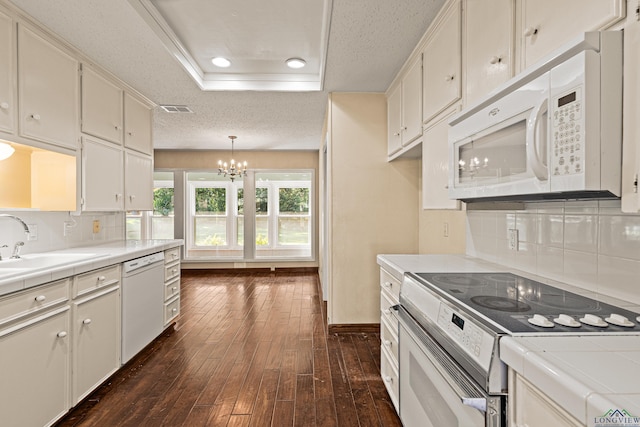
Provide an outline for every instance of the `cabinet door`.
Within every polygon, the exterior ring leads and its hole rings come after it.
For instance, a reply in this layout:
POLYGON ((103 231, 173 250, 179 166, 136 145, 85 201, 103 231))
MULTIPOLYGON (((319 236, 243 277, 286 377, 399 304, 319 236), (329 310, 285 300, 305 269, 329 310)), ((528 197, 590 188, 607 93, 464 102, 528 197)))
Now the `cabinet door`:
POLYGON ((23 323, 17 326, 0 332, 0 376, 2 383, 0 390, 0 414, 2 414, 2 425, 11 426, 38 426, 49 425, 56 419, 66 413, 69 408, 69 385, 70 369, 69 365, 70 347, 69 323, 70 315, 68 306, 23 323))
POLYGON ((14 83, 15 66, 14 55, 15 52, 14 47, 15 40, 13 22, 10 17, 0 13, 0 131, 14 133, 14 122, 16 103, 15 104, 14 83))
POLYGON ((401 85, 398 85, 389 95, 387 98, 388 138, 388 156, 398 151, 402 148, 401 130, 402 122, 402 115, 401 111, 402 105, 402 98, 401 85))
POLYGON ((19 24, 18 29, 18 90, 20 110, 20 134, 25 137, 74 149, 78 148, 79 103, 78 62, 36 33, 19 24))
POLYGON ((425 131, 423 137, 422 150, 422 203, 423 209, 459 209, 459 202, 456 200, 450 200, 448 194, 449 160, 448 129, 447 119, 456 111, 454 111, 442 118, 425 131))
POLYGON ((402 146, 406 145, 418 138, 422 133, 422 61, 420 57, 408 70, 402 81, 402 146))
POLYGON ((460 2, 452 2, 449 9, 443 11, 444 15, 440 17, 423 52, 423 122, 426 123, 461 97, 461 19, 460 2))
POLYGON ((466 83, 465 96, 465 105, 469 105, 482 96, 487 94, 496 87, 513 76, 513 5, 512 0, 466 0, 465 23, 465 29, 464 33, 466 50, 466 62, 464 75, 466 83))
POLYGON ((122 149, 107 143, 102 143, 95 139, 88 137, 83 137, 82 148, 82 211, 122 211, 124 207, 124 199, 123 195, 124 189, 123 180, 124 182, 123 154, 122 149))
POLYGON ((147 154, 152 154, 151 121, 151 110, 147 106, 130 95, 125 92, 124 99, 124 120, 125 132, 124 137, 125 147, 147 154))
POLYGON ((122 124, 123 120, 123 90, 110 82, 85 65, 83 65, 82 76, 82 132, 96 136, 100 138, 120 145, 122 144, 123 130, 122 124))
POLYGON ((551 52, 585 31, 601 30, 608 27, 624 18, 626 9, 624 0, 521 0, 521 22, 522 36, 521 40, 522 58, 522 67, 526 68, 547 54, 551 52))
POLYGON ((129 211, 136 210, 153 210, 153 169, 151 157, 125 152, 125 210, 129 211))
POLYGON ((640 123, 638 119, 640 115, 640 69, 640 52, 638 48, 640 44, 640 22, 636 22, 625 27, 624 34, 624 81, 623 85, 625 92, 623 99, 623 144, 622 167, 622 188, 621 207, 623 212, 633 213, 640 212, 640 193, 639 189, 640 163, 640 123))
POLYGON ((72 403, 76 404, 120 367, 120 297, 119 286, 115 286, 96 293, 86 298, 73 303, 73 329, 74 333, 73 342, 73 396, 72 403))

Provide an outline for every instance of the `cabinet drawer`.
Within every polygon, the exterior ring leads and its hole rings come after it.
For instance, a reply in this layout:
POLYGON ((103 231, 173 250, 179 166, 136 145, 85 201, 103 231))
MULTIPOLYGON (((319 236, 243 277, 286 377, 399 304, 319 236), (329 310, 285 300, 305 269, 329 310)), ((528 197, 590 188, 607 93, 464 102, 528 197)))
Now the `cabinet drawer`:
POLYGON ((180 267, 179 263, 174 265, 169 265, 165 267, 165 281, 169 281, 175 278, 180 276, 180 267))
POLYGON ((0 299, 0 325, 30 314, 35 313, 44 309, 69 300, 69 279, 65 279, 54 282, 31 289, 19 292, 0 299))
POLYGON ((77 297, 97 289, 115 284, 119 282, 121 277, 120 263, 112 266, 88 272, 75 277, 73 283, 73 293, 72 291, 73 299, 77 297))
POLYGON ((178 276, 178 278, 172 281, 165 284, 165 301, 169 300, 170 299, 176 295, 180 295, 180 279, 178 276))
POLYGON ((380 296, 380 303, 381 317, 389 323, 394 329, 396 332, 398 329, 398 320, 395 316, 391 307, 397 304, 393 300, 393 299, 387 291, 383 289, 380 296))
POLYGON ((399 376, 395 365, 391 361, 391 357, 383 346, 381 350, 381 376, 385 386, 397 413, 399 413, 398 399, 399 393, 399 382, 398 378, 399 376))
POLYGON ((397 329, 394 331, 392 326, 390 325, 382 318, 381 321, 381 333, 380 338, 382 347, 386 348, 386 349, 392 357, 394 363, 396 367, 398 363, 398 346, 397 329))
POLYGON ((180 247, 176 247, 165 251, 165 264, 169 264, 180 260, 180 247))
POLYGON ((400 287, 400 282, 385 270, 381 268, 380 271, 380 284, 383 289, 387 290, 393 299, 395 304, 398 304, 399 299, 400 287))
POLYGON ((164 318, 165 322, 165 326, 172 320, 177 317, 180 313, 180 299, 178 295, 176 298, 166 303, 165 304, 164 318))

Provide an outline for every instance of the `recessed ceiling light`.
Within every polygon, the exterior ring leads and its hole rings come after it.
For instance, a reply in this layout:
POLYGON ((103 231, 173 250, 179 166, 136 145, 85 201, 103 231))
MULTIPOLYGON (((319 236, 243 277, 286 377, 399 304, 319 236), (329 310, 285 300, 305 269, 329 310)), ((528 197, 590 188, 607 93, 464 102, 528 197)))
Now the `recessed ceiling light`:
POLYGON ((306 65, 306 61, 300 58, 290 58, 285 61, 288 67, 294 69, 298 69, 302 68, 306 65))
POLYGON ((212 59, 212 62, 215 66, 223 68, 229 67, 231 64, 231 62, 227 59, 223 57, 216 57, 212 59))

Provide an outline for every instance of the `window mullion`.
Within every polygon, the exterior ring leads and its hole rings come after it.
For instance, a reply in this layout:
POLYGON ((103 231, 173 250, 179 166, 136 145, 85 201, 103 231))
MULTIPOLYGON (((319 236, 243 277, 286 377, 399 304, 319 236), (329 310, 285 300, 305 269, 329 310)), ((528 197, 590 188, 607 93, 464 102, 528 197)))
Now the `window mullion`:
POLYGON ((256 191, 255 178, 255 172, 250 170, 249 170, 242 182, 243 184, 244 206, 243 210, 244 214, 244 259, 249 260, 255 259, 256 243, 256 202, 255 195, 256 191))

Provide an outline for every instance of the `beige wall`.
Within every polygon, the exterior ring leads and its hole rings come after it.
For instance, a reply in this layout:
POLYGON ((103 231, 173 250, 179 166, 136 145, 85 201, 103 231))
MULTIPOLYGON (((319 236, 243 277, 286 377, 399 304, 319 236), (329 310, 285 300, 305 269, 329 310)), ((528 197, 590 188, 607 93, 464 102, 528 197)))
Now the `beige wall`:
POLYGON ((336 93, 330 95, 327 121, 329 163, 328 167, 329 205, 329 264, 330 271, 328 309, 328 324, 339 324, 379 323, 379 268, 376 262, 377 253, 416 253, 418 249, 418 176, 419 162, 415 160, 399 160, 387 163, 386 100, 384 94, 336 93))
POLYGON ((465 253, 466 231, 466 211, 462 210, 422 210, 422 169, 420 166, 419 171, 419 185, 420 189, 417 196, 419 200, 419 218, 418 222, 419 242, 418 254, 461 254, 465 253))

